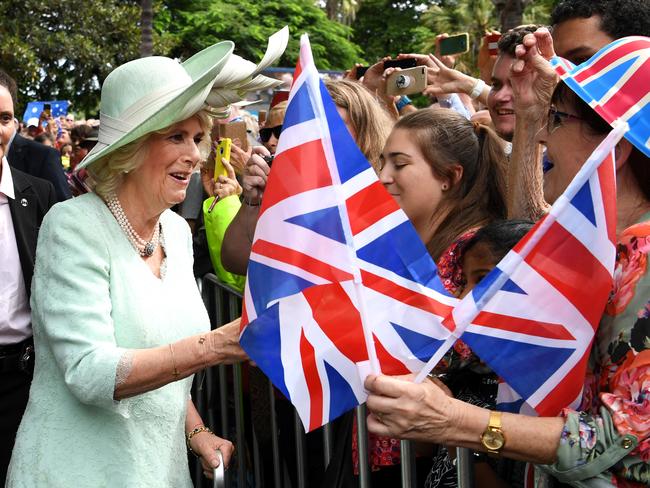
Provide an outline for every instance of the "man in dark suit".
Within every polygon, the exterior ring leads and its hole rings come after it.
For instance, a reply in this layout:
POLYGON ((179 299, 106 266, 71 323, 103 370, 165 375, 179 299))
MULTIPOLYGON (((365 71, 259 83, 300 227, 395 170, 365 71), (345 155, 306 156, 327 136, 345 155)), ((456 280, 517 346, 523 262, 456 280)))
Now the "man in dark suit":
POLYGON ((53 148, 26 138, 16 133, 10 144, 7 158, 11 167, 18 169, 25 173, 50 181, 53 184, 56 191, 57 200, 62 201, 72 197, 69 185, 62 166, 59 152, 53 148))
MULTIPOLYGON (((9 162, 10 166, 30 175, 44 179, 52 183, 56 192, 57 200, 62 201, 72 197, 70 187, 62 166, 59 152, 53 148, 26 138, 15 132, 8 146, 8 153, 5 154, 9 162)), ((10 79, 15 87, 15 82, 6 73, 2 72, 0 76, 2 78, 10 79)), ((16 99, 14 95, 13 99, 14 103, 16 99)))
POLYGON ((50 182, 29 175, 9 166, 6 156, 8 145, 15 130, 13 108, 13 100, 15 96, 15 82, 0 70, 0 487, 4 482, 17 430, 26 406, 32 375, 34 356, 29 301, 31 283, 34 267, 38 231, 45 214, 56 201, 55 189, 50 182))

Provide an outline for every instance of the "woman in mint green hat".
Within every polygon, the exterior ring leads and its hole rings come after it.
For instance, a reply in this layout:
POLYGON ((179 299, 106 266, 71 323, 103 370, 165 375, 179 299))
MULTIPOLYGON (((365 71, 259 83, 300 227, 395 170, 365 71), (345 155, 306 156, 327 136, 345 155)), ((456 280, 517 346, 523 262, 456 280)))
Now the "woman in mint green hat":
POLYGON ((232 55, 233 43, 228 40, 208 47, 182 64, 169 58, 152 57, 135 60, 115 69, 103 83, 98 143, 80 164, 94 179, 94 191, 54 207, 43 222, 38 245, 31 303, 36 362, 29 402, 17 436, 7 480, 7 487, 120 486, 191 487, 185 445, 201 458, 206 476, 218 465, 217 448, 227 466, 234 448, 231 443, 212 434, 200 417, 189 396, 193 374, 209 366, 247 359, 238 343, 239 320, 211 331, 209 319, 193 277, 191 236, 186 222, 168 209, 183 200, 192 171, 208 154, 212 112, 235 101, 243 91, 275 84, 258 73, 282 53, 289 35, 285 28, 269 40, 269 51, 259 66, 232 55))

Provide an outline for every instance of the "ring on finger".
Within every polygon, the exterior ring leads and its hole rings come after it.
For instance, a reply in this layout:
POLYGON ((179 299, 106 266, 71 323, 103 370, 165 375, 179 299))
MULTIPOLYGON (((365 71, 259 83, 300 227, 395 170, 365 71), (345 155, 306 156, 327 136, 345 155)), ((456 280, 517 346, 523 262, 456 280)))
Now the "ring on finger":
POLYGON ((375 413, 375 417, 377 418, 380 423, 384 424, 383 414, 378 412, 379 413, 375 413))

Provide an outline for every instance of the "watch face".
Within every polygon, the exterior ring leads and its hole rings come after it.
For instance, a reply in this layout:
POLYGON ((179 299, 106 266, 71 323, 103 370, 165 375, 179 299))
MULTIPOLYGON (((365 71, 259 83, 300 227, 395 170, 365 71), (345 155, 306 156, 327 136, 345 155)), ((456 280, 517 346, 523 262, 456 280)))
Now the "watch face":
POLYGON ((498 450, 502 448, 505 440, 503 435, 501 432, 493 430, 488 430, 483 433, 482 438, 482 442, 485 447, 491 450, 498 450))

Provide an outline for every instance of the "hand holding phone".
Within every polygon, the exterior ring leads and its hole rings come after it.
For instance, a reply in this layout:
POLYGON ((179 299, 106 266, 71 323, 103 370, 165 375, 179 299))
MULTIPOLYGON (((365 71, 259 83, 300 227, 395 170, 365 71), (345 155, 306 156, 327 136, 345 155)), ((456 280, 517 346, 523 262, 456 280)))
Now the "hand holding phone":
POLYGON ((469 49, 469 33, 464 33, 440 39, 439 44, 439 50, 441 56, 446 56, 460 54, 467 52, 469 49))
POLYGON ((219 136, 221 139, 226 138, 230 139, 232 143, 238 145, 242 150, 247 151, 248 149, 248 135, 245 121, 234 121, 224 124, 219 124, 219 136))
POLYGON ((370 66, 357 66, 355 72, 355 78, 358 80, 362 78, 365 74, 369 67, 370 66))
POLYGON ((427 75, 425 66, 417 66, 415 67, 396 71, 390 74, 386 81, 386 91, 387 95, 395 96, 400 95, 406 95, 423 92, 427 84, 427 75))
POLYGON ((399 68, 403 70, 405 69, 412 68, 417 66, 417 60, 414 58, 405 57, 407 58, 394 59, 390 59, 383 62, 384 71, 389 68, 399 68))
POLYGON ((226 176, 229 174, 223 164, 223 160, 230 162, 232 141, 230 138, 222 138, 218 143, 216 149, 215 161, 214 180, 217 181, 219 176, 226 176))

